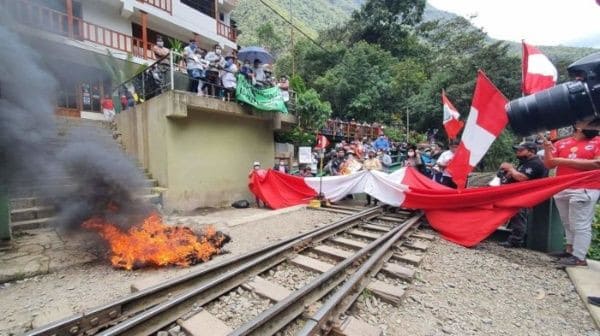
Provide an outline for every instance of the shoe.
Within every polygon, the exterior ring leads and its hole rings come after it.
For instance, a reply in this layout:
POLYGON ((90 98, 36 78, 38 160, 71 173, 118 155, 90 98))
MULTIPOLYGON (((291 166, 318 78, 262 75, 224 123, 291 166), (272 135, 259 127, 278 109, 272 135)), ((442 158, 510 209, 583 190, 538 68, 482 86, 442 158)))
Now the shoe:
POLYGON ((600 306, 600 297, 596 297, 588 296, 588 303, 592 304, 590 305, 600 306))
POLYGON ((551 257, 558 258, 567 258, 572 256, 571 254, 565 251, 562 251, 558 252, 552 252, 547 254, 551 257))
POLYGON ((562 258, 557 262, 562 266, 567 267, 586 266, 587 266, 587 261, 585 260, 581 260, 574 256, 569 256, 571 257, 562 258))
POLYGON ((519 248, 523 245, 521 244, 516 243, 509 241, 503 241, 505 242, 500 242, 499 245, 506 248, 519 248))

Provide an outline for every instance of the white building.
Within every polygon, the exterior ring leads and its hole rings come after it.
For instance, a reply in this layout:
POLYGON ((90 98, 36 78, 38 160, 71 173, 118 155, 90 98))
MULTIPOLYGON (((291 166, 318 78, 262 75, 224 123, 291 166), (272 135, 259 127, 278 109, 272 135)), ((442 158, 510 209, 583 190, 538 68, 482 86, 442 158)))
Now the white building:
POLYGON ((153 62, 152 48, 158 35, 162 36, 168 48, 171 40, 178 40, 186 44, 191 39, 195 39, 200 47, 209 50, 217 43, 224 47, 224 55, 237 49, 235 24, 229 17, 238 0, 0 0, 0 10, 4 15, 1 20, 12 19, 16 27, 34 48, 38 49, 44 60, 59 82, 60 89, 57 93, 57 113, 63 115, 80 116, 82 112, 100 112, 100 98, 115 85, 99 64, 98 57, 110 53, 122 60, 129 58, 139 64, 153 62))

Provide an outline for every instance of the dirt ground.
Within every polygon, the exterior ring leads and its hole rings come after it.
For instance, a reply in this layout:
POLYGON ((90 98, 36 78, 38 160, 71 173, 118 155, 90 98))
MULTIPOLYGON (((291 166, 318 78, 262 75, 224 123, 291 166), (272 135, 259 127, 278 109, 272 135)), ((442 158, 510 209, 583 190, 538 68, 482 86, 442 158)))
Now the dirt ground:
MULTIPOLYGON (((393 307, 377 300, 370 301, 370 310, 364 309, 363 297, 350 312, 383 329, 386 335, 572 335, 600 336, 591 319, 564 271, 556 269, 545 255, 527 250, 509 250, 499 247, 494 242, 486 242, 474 249, 466 249, 438 239, 432 245, 419 269, 417 279, 408 286, 406 298, 401 307, 393 307)), ((112 269, 104 259, 55 273, 0 285, 0 335, 20 334, 32 327, 108 302, 129 293, 131 282, 147 277, 168 278, 192 271, 194 267, 125 271, 112 269)), ((242 217, 259 215, 269 210, 258 209, 228 210, 214 212, 208 211, 192 216, 166 216, 167 223, 198 227, 210 223, 230 234, 233 240, 226 248, 232 256, 334 221, 344 215, 311 210, 301 210, 239 225, 242 217)), ((213 261, 229 257, 224 255, 216 257, 213 261)))

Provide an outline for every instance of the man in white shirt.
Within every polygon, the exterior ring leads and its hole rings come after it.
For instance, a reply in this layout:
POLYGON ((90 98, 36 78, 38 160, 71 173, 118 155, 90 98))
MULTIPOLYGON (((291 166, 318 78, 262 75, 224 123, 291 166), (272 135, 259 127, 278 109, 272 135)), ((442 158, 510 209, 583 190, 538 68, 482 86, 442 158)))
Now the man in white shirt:
POLYGON ((434 174, 434 180, 439 183, 446 186, 456 189, 457 188, 456 184, 452 180, 452 175, 448 172, 447 167, 453 158, 457 148, 458 148, 458 143, 454 141, 449 143, 449 149, 443 152, 438 159, 434 168, 437 173, 434 174))
POLYGON ((253 66, 254 65, 252 69, 254 74, 254 85, 258 87, 262 87, 265 86, 266 82, 266 77, 263 66, 262 62, 258 59, 255 59, 254 62, 253 66))

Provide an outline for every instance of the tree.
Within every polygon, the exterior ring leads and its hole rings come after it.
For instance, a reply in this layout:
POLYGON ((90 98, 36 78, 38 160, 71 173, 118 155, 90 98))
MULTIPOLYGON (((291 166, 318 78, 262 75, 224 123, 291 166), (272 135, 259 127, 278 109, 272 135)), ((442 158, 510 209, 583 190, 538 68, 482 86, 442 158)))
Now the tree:
POLYGON ((345 118, 353 118, 363 121, 371 121, 386 122, 391 119, 391 114, 397 111, 399 97, 393 87, 394 75, 393 69, 399 62, 387 51, 383 50, 377 45, 370 44, 363 41, 357 43, 348 49, 337 63, 315 80, 314 85, 320 92, 323 98, 331 102, 334 116, 345 118))
POLYGON ((272 23, 270 22, 265 22, 256 29, 256 34, 259 45, 264 47, 271 52, 272 55, 276 58, 278 57, 284 47, 283 38, 276 32, 272 23))

